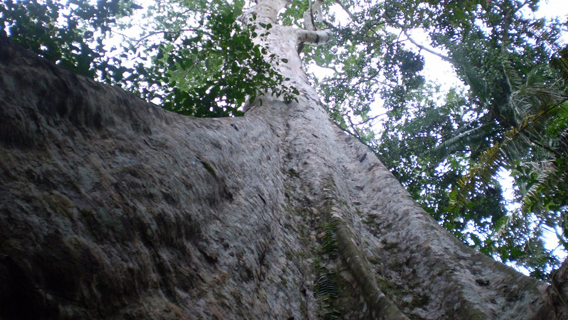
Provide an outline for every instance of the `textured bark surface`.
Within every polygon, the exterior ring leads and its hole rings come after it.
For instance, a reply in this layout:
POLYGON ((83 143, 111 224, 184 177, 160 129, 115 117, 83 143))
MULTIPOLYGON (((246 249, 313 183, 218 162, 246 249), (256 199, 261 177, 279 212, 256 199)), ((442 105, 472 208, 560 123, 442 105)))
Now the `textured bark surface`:
MULTIPOLYGON (((126 92, 79 77, 39 59, 0 38, 0 297, 0 319, 314 319, 318 318, 381 319, 528 319, 551 301, 546 292, 547 285, 524 276, 462 245, 421 210, 393 177, 369 150, 333 125, 303 73, 296 53, 297 39, 292 30, 276 26, 267 42, 270 48, 291 61, 281 69, 301 91, 298 101, 289 104, 265 97, 263 105, 253 107, 244 118, 196 119, 169 113, 126 92)), ((552 308, 563 308, 556 301, 552 308)))

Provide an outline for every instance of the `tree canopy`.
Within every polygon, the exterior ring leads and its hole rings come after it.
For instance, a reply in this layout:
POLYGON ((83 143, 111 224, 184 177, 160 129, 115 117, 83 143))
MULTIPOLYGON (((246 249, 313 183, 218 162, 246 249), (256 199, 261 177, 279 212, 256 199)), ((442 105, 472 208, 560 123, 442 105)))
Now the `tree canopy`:
MULTIPOLYGON (((555 254, 545 246, 544 231, 555 233, 564 251, 568 248, 568 175, 568 50, 560 40, 568 25, 567 21, 536 19, 531 16, 541 0, 384 1, 293 1, 282 16, 284 25, 305 24, 303 15, 312 3, 321 3, 322 15, 312 14, 316 29, 330 28, 335 38, 326 46, 298 48, 306 66, 315 65, 334 71, 328 77, 311 74, 311 78, 331 116, 343 129, 367 144, 432 217, 466 243, 499 260, 526 267, 534 277, 545 278, 560 264, 555 254), (439 84, 427 82, 423 71, 425 54, 434 54, 451 64, 460 82, 453 88, 441 92, 439 84), (513 177, 516 208, 508 207, 499 175, 506 171, 513 177), (419 44, 412 36, 414 29, 428 34, 429 44, 419 44)), ((80 74, 122 87, 169 110, 198 117, 240 116, 247 104, 268 94, 281 95, 293 100, 298 93, 294 87, 281 85, 285 80, 273 66, 287 61, 279 61, 251 39, 263 32, 239 21, 250 4, 245 1, 195 0, 173 0, 144 3, 138 1, 38 0, 25 1, 1 0, 0 5, 0 31, 39 55, 80 74), (135 25, 139 31, 129 35, 135 25), (122 39, 119 45, 110 39, 122 39)))

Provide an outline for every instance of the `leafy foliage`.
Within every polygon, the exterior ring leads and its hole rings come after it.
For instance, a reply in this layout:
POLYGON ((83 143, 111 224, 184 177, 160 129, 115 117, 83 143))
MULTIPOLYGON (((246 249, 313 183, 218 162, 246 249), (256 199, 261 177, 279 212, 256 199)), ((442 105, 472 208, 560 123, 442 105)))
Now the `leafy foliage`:
POLYGON ((89 0, 73 0, 65 3, 58 1, 40 1, 18 2, 11 0, 3 0, 0 5, 0 27, 16 41, 47 59, 88 77, 102 79, 109 83, 122 86, 147 100, 152 101, 167 109, 183 114, 201 117, 236 116, 243 114, 238 108, 264 94, 283 96, 285 100, 293 100, 298 93, 296 89, 283 84, 286 80, 273 67, 280 63, 275 56, 267 56, 267 51, 251 39, 260 36, 272 27, 266 24, 243 25, 236 20, 242 13, 243 2, 238 2, 232 5, 220 0, 204 1, 180 1, 159 2, 147 12, 148 23, 145 33, 136 37, 126 37, 120 49, 115 46, 108 49, 104 41, 112 30, 127 29, 126 22, 119 23, 120 18, 132 14, 135 8, 142 8, 131 1, 99 1, 93 6, 89 0))
POLYGON ((384 20, 380 19, 382 8, 380 3, 369 6, 359 6, 354 3, 340 3, 350 15, 349 23, 336 23, 334 16, 324 27, 333 29, 335 39, 329 48, 314 47, 304 53, 306 64, 312 63, 334 71, 333 75, 324 79, 313 78, 333 119, 340 125, 364 141, 373 140, 373 121, 381 116, 372 114, 372 108, 378 96, 382 99, 385 107, 391 109, 391 115, 396 117, 401 110, 397 107, 401 101, 405 101, 406 95, 417 88, 424 82, 424 78, 420 75, 424 62, 420 56, 406 48, 403 42, 398 40, 397 35, 387 29, 384 20), (351 12, 350 8, 357 8, 357 11, 351 12))
POLYGON ((47 59, 65 67, 79 74, 94 78, 99 71, 104 74, 103 79, 110 81, 109 75, 120 76, 119 60, 110 56, 105 47, 103 41, 109 34, 117 19, 131 14, 138 7, 131 1, 98 1, 94 4, 87 0, 70 0, 66 3, 50 0, 44 1, 32 0, 26 1, 4 0, 0 4, 0 32, 10 36, 14 40, 30 50, 47 59))
MULTIPOLYGON (((242 13, 242 3, 230 5, 223 1, 199 2, 172 1, 151 7, 149 13, 154 20, 149 32, 142 36, 141 40, 134 40, 130 47, 136 56, 146 55, 145 60, 153 61, 149 69, 139 62, 137 68, 144 71, 128 79, 134 83, 145 82, 145 86, 138 93, 148 100, 156 101, 165 108, 179 113, 201 117, 230 116, 243 115, 239 108, 246 103, 252 103, 259 95, 270 94, 278 96, 284 95, 285 100, 292 100, 298 93, 296 89, 283 84, 286 80, 272 67, 281 63, 274 55, 267 55, 267 50, 252 41, 253 37, 264 36, 271 29, 271 24, 241 24, 237 20, 242 13)), ((135 86, 134 91, 141 89, 135 86)))

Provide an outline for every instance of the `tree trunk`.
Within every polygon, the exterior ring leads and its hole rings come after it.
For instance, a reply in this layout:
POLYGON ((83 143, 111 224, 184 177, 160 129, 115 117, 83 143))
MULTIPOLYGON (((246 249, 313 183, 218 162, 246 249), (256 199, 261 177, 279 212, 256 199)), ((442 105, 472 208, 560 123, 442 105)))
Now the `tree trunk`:
POLYGON ((566 306, 565 273, 558 272, 558 285, 551 287, 531 279, 464 246, 424 212, 369 150, 334 125, 305 77, 296 51, 298 36, 293 29, 274 25, 266 43, 273 52, 290 61, 280 69, 301 92, 297 102, 286 103, 273 97, 264 97, 262 106, 253 106, 243 118, 197 119, 169 113, 117 88, 102 85, 60 69, 0 38, 0 304, 0 319, 346 319, 530 319, 561 319, 566 306))

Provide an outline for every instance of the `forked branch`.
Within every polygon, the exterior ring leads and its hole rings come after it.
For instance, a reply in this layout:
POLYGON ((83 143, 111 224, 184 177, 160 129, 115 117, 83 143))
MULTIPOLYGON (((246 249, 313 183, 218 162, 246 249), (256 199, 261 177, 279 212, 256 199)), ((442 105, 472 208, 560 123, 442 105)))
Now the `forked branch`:
POLYGON ((297 40, 298 42, 298 54, 302 52, 305 43, 316 44, 323 44, 328 42, 331 38, 332 33, 330 29, 322 30, 318 30, 315 26, 315 20, 314 16, 318 15, 317 16, 320 21, 322 20, 322 0, 316 0, 313 4, 311 0, 309 2, 309 8, 305 12, 303 16, 305 30, 299 30, 297 34, 298 36, 297 40))

